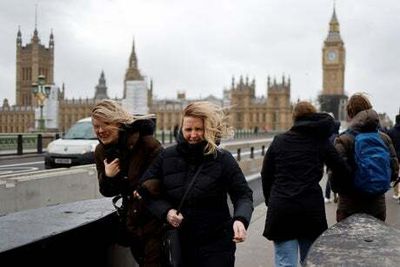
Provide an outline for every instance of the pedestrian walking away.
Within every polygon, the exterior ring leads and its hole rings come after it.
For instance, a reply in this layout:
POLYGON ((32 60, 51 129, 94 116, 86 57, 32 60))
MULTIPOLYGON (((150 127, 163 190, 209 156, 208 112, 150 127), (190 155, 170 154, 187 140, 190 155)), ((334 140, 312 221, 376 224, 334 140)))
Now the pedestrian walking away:
POLYGON ((386 210, 385 193, 390 187, 390 181, 397 180, 399 167, 394 147, 389 136, 379 130, 379 118, 377 112, 373 109, 370 101, 364 94, 356 93, 350 98, 346 107, 349 124, 348 129, 337 137, 335 141, 335 146, 340 155, 348 162, 352 169, 352 179, 344 180, 340 173, 332 172, 331 184, 333 191, 338 192, 339 196, 336 217, 338 222, 355 213, 366 213, 375 217, 383 221, 386 219, 386 210))
POLYGON ((300 251, 300 264, 304 263, 308 250, 314 241, 327 227, 324 199, 322 189, 319 183, 322 178, 325 164, 331 169, 341 173, 343 178, 349 176, 350 168, 337 152, 329 139, 333 132, 334 126, 334 119, 326 113, 317 113, 316 109, 310 102, 302 101, 296 104, 293 113, 294 126, 285 133, 275 136, 264 158, 261 174, 265 203, 268 207, 263 235, 274 242, 275 256, 275 266, 297 266, 299 262, 298 255, 300 251))

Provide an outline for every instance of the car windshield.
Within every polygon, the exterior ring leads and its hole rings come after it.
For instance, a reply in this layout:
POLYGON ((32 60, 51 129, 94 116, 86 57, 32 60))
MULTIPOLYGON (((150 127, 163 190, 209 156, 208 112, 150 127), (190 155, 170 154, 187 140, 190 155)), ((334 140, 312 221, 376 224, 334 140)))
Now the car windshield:
POLYGON ((88 122, 79 122, 73 125, 67 132, 64 137, 64 139, 97 139, 94 132, 92 124, 90 121, 86 121, 88 122))

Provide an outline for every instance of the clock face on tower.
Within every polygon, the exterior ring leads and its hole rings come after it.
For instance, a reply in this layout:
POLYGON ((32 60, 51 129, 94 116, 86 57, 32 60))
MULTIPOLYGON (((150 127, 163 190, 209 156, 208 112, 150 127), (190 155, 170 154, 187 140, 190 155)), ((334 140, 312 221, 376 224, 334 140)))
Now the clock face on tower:
POLYGON ((336 59, 337 55, 335 51, 329 51, 327 55, 328 60, 330 61, 334 61, 336 59))

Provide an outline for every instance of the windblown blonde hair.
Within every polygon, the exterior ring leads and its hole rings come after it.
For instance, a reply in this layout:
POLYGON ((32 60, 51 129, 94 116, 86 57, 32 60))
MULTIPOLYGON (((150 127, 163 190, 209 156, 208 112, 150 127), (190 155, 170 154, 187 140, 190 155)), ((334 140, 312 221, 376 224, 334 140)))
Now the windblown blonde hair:
POLYGON ((120 104, 113 100, 106 99, 102 100, 95 105, 91 112, 91 117, 106 123, 112 123, 120 125, 121 124, 130 124, 139 119, 144 119, 155 118, 154 114, 146 115, 133 115, 124 109, 120 104))
POLYGON ((194 102, 185 107, 183 111, 181 123, 181 128, 182 126, 184 117, 193 117, 202 119, 204 123, 204 138, 207 142, 205 149, 205 154, 215 154, 217 150, 217 142, 219 142, 221 138, 224 138, 233 136, 233 128, 229 126, 227 122, 228 118, 224 111, 224 109, 210 102, 206 101, 197 101, 199 102, 194 102))

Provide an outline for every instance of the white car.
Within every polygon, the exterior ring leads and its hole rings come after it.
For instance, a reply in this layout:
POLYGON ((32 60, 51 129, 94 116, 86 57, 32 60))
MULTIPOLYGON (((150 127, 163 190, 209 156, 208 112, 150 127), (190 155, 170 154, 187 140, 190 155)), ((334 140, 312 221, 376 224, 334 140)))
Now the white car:
POLYGON ((77 121, 66 133, 63 137, 49 143, 45 156, 45 168, 47 169, 57 167, 65 167, 77 165, 90 164, 95 163, 94 154, 95 148, 99 142, 94 132, 91 119, 92 118, 88 117, 77 121))

